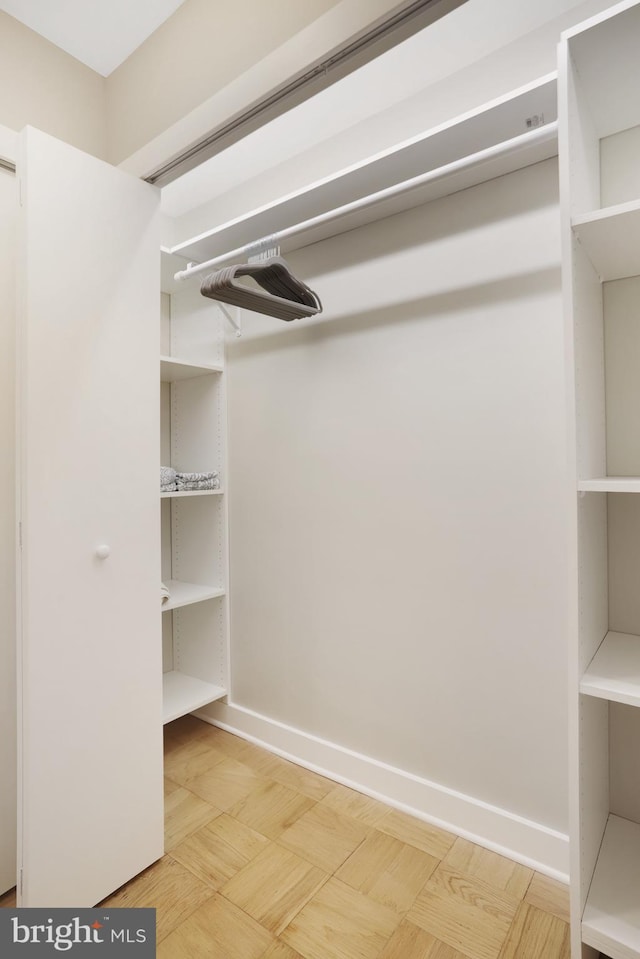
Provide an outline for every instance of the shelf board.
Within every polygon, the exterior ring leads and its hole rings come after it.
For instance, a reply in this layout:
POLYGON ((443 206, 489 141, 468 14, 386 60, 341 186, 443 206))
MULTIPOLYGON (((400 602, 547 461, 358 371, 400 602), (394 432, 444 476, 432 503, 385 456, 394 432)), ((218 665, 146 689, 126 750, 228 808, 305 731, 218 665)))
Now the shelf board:
POLYGON ((640 274, 640 199, 591 212, 573 219, 573 229, 587 253, 602 280, 613 280, 640 274))
POLYGON ((193 362, 166 356, 160 356, 160 378, 162 382, 173 382, 222 372, 222 366, 218 364, 197 364, 193 362))
POLYGON ((226 695, 227 691, 223 688, 176 671, 172 671, 163 674, 163 724, 170 722, 226 695))
POLYGON ((640 493, 640 477, 634 476, 609 476, 589 479, 583 479, 578 481, 578 490, 582 492, 607 492, 636 493, 640 493))
POLYGON ((640 636, 615 632, 608 632, 583 676, 580 685, 580 692, 592 696, 633 706, 640 706, 640 636))
POLYGON ((322 225, 282 242, 281 251, 285 253, 457 191, 550 157, 557 155, 557 134, 550 131, 557 118, 556 73, 541 78, 487 104, 398 144, 298 190, 233 218, 197 236, 186 238, 170 248, 174 257, 202 262, 359 199, 431 171, 445 170, 454 161, 527 133, 526 119, 533 116, 542 116, 551 133, 547 142, 525 145, 514 154, 486 161, 464 171, 444 175, 417 189, 322 225))
POLYGON ((640 825, 612 815, 608 819, 582 920, 582 939, 584 943, 600 950, 612 959, 640 959, 640 825))
POLYGON ((195 490, 179 491, 161 492, 160 496, 161 499, 168 498, 175 498, 200 496, 223 495, 223 489, 214 489, 212 490, 195 490))
POLYGON ((164 612, 207 600, 224 596, 226 591, 223 588, 187 583, 175 580, 164 581, 170 593, 170 600, 161 607, 162 611, 164 612))

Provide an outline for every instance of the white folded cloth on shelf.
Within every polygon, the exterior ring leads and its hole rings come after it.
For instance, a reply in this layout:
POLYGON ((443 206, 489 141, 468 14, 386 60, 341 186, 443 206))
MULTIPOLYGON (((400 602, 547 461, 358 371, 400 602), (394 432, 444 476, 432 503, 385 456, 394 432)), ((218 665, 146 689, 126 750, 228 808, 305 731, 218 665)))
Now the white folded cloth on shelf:
POLYGON ((190 491, 219 489, 219 475, 217 471, 207 472, 182 472, 178 471, 176 474, 176 485, 178 491, 190 491))
POLYGON ((160 466, 160 482, 161 492, 177 491, 176 475, 177 476, 176 472, 172 467, 160 466))
POLYGON ((176 481, 192 482, 209 481, 218 477, 218 471, 206 472, 186 472, 176 471, 176 481))
POLYGON ((181 472, 166 466, 160 466, 160 482, 161 492, 211 490, 220 488, 219 475, 217 471, 205 472, 181 472))
POLYGON ((161 583, 161 605, 163 605, 170 600, 170 595, 169 591, 167 587, 164 583, 161 583))
POLYGON ((177 484, 177 492, 198 491, 208 491, 219 489, 219 484, 212 481, 204 481, 199 483, 189 483, 177 484))

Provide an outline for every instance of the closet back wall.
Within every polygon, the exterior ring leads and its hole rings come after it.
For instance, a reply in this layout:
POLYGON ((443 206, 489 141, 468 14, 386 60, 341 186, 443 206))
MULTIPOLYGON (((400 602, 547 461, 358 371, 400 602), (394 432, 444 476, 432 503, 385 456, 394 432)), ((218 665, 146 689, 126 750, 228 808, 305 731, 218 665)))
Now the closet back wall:
MULTIPOLYGON (((446 800, 460 792, 479 818, 457 822, 454 805, 444 819, 502 847, 506 833, 484 823, 485 803, 512 825, 522 816, 535 833, 532 845, 511 840, 512 851, 563 872, 566 825, 565 494, 564 388, 556 161, 548 161, 286 256, 295 271, 321 294, 326 310, 318 320, 288 324, 244 313, 244 337, 229 344, 232 707, 216 706, 209 714, 242 728, 246 710, 433 783, 446 800), (547 831, 556 831, 554 852, 545 853, 547 831)), ((254 723, 253 733, 278 745, 276 725, 254 723)), ((428 801, 420 813, 435 815, 428 801)))

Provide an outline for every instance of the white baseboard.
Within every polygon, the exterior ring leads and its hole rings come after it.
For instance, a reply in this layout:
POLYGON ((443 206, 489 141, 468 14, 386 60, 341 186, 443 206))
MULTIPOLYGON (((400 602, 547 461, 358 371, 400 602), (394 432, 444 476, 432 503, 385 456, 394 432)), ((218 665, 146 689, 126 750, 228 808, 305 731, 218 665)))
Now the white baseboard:
POLYGON ((568 884, 569 846, 567 835, 443 786, 299 730, 234 704, 217 702, 196 713, 201 719, 237 735, 302 766, 451 832, 563 882, 568 884))

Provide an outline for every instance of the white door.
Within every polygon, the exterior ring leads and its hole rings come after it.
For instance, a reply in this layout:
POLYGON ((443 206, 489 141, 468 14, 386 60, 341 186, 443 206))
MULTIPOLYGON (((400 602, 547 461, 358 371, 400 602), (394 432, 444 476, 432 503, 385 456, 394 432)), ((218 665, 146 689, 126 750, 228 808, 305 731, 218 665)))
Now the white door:
POLYGON ((18 307, 19 515, 22 541, 18 599, 19 661, 18 903, 27 906, 92 906, 163 854, 159 497, 158 489, 159 403, 158 363, 160 276, 159 195, 155 188, 29 127, 22 135, 18 171, 21 183, 18 307))
POLYGON ((16 884, 16 705, 15 672, 15 535, 14 496, 15 471, 14 452, 15 415, 14 396, 15 347, 14 342, 15 314, 15 249, 18 203, 17 181, 14 175, 0 168, 0 895, 16 884))

